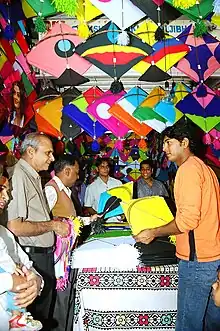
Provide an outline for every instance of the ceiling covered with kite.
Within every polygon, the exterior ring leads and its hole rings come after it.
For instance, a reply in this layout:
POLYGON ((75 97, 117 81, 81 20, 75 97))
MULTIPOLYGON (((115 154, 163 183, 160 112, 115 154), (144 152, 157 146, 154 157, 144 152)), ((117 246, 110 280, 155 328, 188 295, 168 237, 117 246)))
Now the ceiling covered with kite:
POLYGON ((51 0, 0 0, 0 138, 2 142, 14 146, 17 138, 32 130, 42 131, 57 139, 68 141, 73 140, 83 134, 89 135, 95 144, 103 135, 112 134, 115 138, 116 149, 118 154, 129 134, 134 133, 141 142, 154 132, 160 132, 168 126, 174 125, 180 120, 186 119, 191 121, 204 132, 204 139, 214 151, 219 151, 219 125, 220 121, 218 81, 220 69, 220 47, 219 43, 220 11, 220 0, 51 0), (20 111, 18 117, 18 95, 20 111))

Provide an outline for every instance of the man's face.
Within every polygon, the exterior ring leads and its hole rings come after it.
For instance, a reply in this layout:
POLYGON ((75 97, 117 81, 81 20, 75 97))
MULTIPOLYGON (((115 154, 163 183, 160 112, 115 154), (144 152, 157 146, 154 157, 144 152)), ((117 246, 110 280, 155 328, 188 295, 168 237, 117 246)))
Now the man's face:
POLYGON ((65 176, 66 178, 66 182, 68 187, 72 187, 76 181, 79 177, 79 166, 78 162, 74 162, 76 163, 72 166, 68 166, 65 168, 64 169, 65 176))
POLYGON ((50 164, 54 161, 53 150, 52 142, 48 138, 44 137, 41 137, 40 139, 40 143, 37 149, 36 150, 32 148, 31 154, 32 164, 33 168, 38 172, 41 171, 45 170, 44 171, 48 170, 50 164))
POLYGON ((146 180, 150 178, 151 178, 153 170, 152 170, 151 166, 147 164, 143 164, 141 167, 140 171, 141 173, 142 178, 146 180))
POLYGON ((20 109, 21 97, 20 92, 20 88, 16 85, 14 85, 13 90, 13 100, 14 108, 16 109, 20 109))
POLYGON ((8 191, 9 193, 9 183, 7 179, 8 178, 6 178, 2 176, 0 179, 0 210, 3 210, 8 202, 9 200, 8 191))
POLYGON ((98 167, 98 172, 100 176, 108 176, 109 174, 110 169, 108 163, 109 162, 103 161, 98 167))
POLYGON ((176 162, 177 162, 182 159, 184 152, 183 142, 179 142, 177 139, 173 138, 165 137, 164 139, 163 146, 163 150, 166 154, 167 157, 169 161, 176 162))

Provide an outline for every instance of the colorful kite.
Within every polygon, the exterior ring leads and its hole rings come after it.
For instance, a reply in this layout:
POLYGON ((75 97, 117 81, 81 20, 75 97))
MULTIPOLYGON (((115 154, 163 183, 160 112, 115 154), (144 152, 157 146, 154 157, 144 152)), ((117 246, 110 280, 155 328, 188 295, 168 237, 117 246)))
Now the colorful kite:
POLYGON ((93 138, 95 139, 101 136, 106 132, 106 128, 99 123, 95 118, 88 113, 87 112, 87 107, 92 103, 96 101, 104 92, 100 89, 99 88, 94 86, 83 93, 83 95, 77 98, 63 108, 63 114, 68 116, 84 130, 88 134, 93 138))
POLYGON ((133 113, 138 106, 144 101, 147 96, 147 94, 144 90, 139 87, 134 87, 128 91, 126 95, 125 95, 121 98, 109 109, 109 113, 126 125, 126 126, 137 134, 141 136, 146 136, 152 129, 145 124, 140 122, 132 116, 133 113))
POLYGON ((187 54, 190 50, 189 46, 188 46, 181 41, 181 39, 172 37, 166 34, 166 39, 162 40, 163 41, 158 41, 152 46, 154 50, 152 53, 140 61, 138 64, 134 66, 134 69, 143 74, 151 65, 156 65, 160 69, 165 72, 171 68, 187 54))
POLYGON ((207 133, 213 128, 220 122, 220 111, 219 113, 220 105, 220 99, 210 88, 205 85, 198 85, 195 89, 182 100, 177 103, 176 108, 178 109, 203 130, 207 133), (198 96, 201 88, 206 90, 206 96, 198 96))
POLYGON ((106 132, 106 128, 104 127, 97 121, 86 113, 86 109, 88 105, 84 97, 79 97, 81 98, 78 98, 68 105, 64 106, 63 110, 63 114, 67 116, 80 126, 85 132, 93 138, 97 138, 101 136, 106 132), (77 106, 74 104, 76 102, 77 106))
POLYGON ((129 131, 128 127, 121 122, 110 114, 109 111, 112 105, 124 95, 125 95, 125 92, 123 91, 117 94, 113 94, 110 90, 105 92, 102 96, 93 103, 88 106, 87 111, 87 112, 93 116, 105 127, 117 137, 124 137, 124 135, 129 131))
POLYGON ((211 76, 214 72, 220 68, 220 45, 218 40, 208 33, 198 38, 193 35, 193 26, 191 23, 178 37, 182 42, 191 47, 191 51, 181 60, 180 60, 176 66, 177 69, 184 73, 193 80, 197 82, 203 82, 211 76))
POLYGON ((132 34, 129 35, 130 41, 128 46, 121 46, 117 44, 119 33, 120 35, 121 31, 114 23, 109 22, 97 32, 92 35, 86 42, 79 45, 76 49, 76 53, 80 55, 113 78, 119 78, 123 75, 130 69, 147 55, 152 52, 152 48, 147 44, 142 42, 139 38, 132 34))
POLYGON ((183 115, 183 113, 178 110, 175 106, 176 104, 191 92, 191 90, 188 86, 183 83, 176 83, 174 89, 171 91, 169 95, 164 98, 154 107, 154 111, 158 114, 164 118, 169 122, 173 124, 177 122, 183 115))
POLYGON ((36 112, 54 128, 58 131, 60 132, 61 128, 61 124, 62 110, 63 107, 62 102, 62 98, 61 96, 59 97, 54 99, 50 101, 45 103, 43 106, 38 109, 37 110, 36 112))
MULTIPOLYGON (((101 214, 103 213, 105 206, 107 201, 113 197, 115 197, 123 201, 128 202, 132 199, 133 191, 133 182, 129 182, 118 187, 110 189, 105 192, 103 192, 100 196, 98 207, 98 213, 101 214)), ((111 217, 117 216, 123 214, 123 210, 119 204, 118 206, 109 212, 106 213, 104 217, 105 219, 111 217)))
POLYGON ((159 102, 165 97, 166 93, 161 87, 155 87, 147 97, 137 108, 132 115, 136 118, 149 126, 155 130, 159 132, 161 132, 168 126, 172 125, 172 124, 168 122, 165 118, 157 114, 154 110, 154 108, 157 104, 159 102))
POLYGON ((64 73, 66 69, 71 69, 77 72, 82 76, 91 66, 91 64, 77 54, 76 55, 75 48, 84 40, 77 36, 77 31, 73 29, 68 25, 60 22, 55 24, 52 28, 38 43, 30 52, 27 56, 27 59, 30 64, 58 78, 64 73))

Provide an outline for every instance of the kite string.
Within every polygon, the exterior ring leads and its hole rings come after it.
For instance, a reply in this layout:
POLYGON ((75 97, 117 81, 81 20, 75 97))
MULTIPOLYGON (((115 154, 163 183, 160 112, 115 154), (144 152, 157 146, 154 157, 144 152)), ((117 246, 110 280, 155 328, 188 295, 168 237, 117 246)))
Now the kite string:
POLYGON ((63 42, 63 46, 65 55, 66 63, 66 69, 70 69, 69 64, 67 53, 65 42, 64 35, 66 34, 64 34, 62 26, 61 21, 59 22, 60 26, 60 29, 63 42))
MULTIPOLYGON (((197 42, 197 37, 196 37, 193 35, 195 46, 195 51, 197 66, 199 78, 199 84, 204 83, 204 81, 202 75, 202 70, 200 62, 198 49, 197 42)), ((208 133, 208 130, 206 117, 205 104, 205 100, 203 96, 202 95, 202 99, 203 115, 205 127, 205 133, 208 133)), ((199 11, 199 5, 197 5, 198 9, 199 11)), ((198 37, 201 38, 203 37, 198 37)))

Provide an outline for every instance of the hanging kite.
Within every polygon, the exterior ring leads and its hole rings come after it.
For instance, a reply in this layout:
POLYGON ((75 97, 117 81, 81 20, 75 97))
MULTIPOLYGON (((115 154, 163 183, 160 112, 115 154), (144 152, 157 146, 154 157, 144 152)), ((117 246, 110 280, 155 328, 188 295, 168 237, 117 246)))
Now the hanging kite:
POLYGON ((93 5, 90 1, 91 0, 78 0, 78 7, 76 13, 76 17, 79 22, 77 30, 80 37, 87 39, 90 35, 91 33, 87 24, 90 21, 96 17, 101 15, 103 13, 93 5))
POLYGON ((154 108, 157 104, 160 101, 165 97, 166 93, 161 87, 155 87, 143 102, 139 105, 135 111, 134 110, 133 116, 149 126, 155 130, 159 132, 161 132, 168 126, 172 125, 172 124, 168 122, 165 118, 157 114, 154 110, 154 108))
POLYGON ((68 25, 60 22, 55 24, 52 28, 38 43, 30 52, 27 56, 27 59, 30 64, 52 75, 57 78, 61 76, 66 70, 71 69, 82 75, 91 67, 91 64, 81 57, 75 52, 75 47, 83 41, 80 37, 77 36, 77 31, 73 29, 68 25))
POLYGON ((129 130, 127 126, 122 123, 117 119, 110 114, 109 111, 112 105, 124 95, 126 94, 123 90, 121 93, 116 94, 112 94, 110 90, 105 92, 102 96, 93 103, 88 106, 87 111, 87 112, 93 116, 105 127, 117 137, 123 137, 128 131, 129 130))
POLYGON ((165 119, 172 124, 175 124, 183 115, 183 113, 174 106, 191 92, 191 90, 188 86, 183 83, 176 83, 174 87, 167 96, 166 96, 154 107, 154 111, 165 119))
POLYGON ((220 123, 220 111, 219 113, 220 105, 220 98, 208 87, 206 85, 200 84, 189 94, 182 100, 176 104, 176 108, 180 110, 183 113, 192 121, 197 125, 206 133, 207 133, 219 123, 220 123))
POLYGON ((211 76, 214 72, 220 68, 220 45, 218 40, 208 33, 198 38, 193 35, 193 26, 191 23, 178 37, 182 42, 191 47, 191 51, 176 65, 176 68, 185 74, 192 79, 197 82, 203 82, 211 76))
POLYGON ((167 3, 159 4, 159 5, 154 2, 155 1, 149 0, 131 0, 131 2, 141 10, 156 23, 160 22, 163 26, 164 23, 169 23, 169 22, 174 20, 181 16, 181 13, 167 3))
POLYGON ((101 136, 106 132, 106 128, 104 127, 97 121, 93 118, 88 116, 88 115, 85 111, 86 107, 87 108, 88 104, 85 99, 85 98, 82 97, 74 101, 77 105, 71 103, 63 108, 63 114, 67 116, 80 126, 85 132, 93 138, 97 138, 101 136), (82 107, 80 110, 80 106, 82 107))
POLYGON ((89 135, 94 139, 95 139, 101 136, 106 132, 106 128, 99 123, 95 118, 87 113, 87 108, 89 104, 95 102, 104 92, 100 89, 99 88, 95 86, 91 88, 84 92, 82 96, 80 96, 74 100, 68 105, 63 108, 63 114, 68 116, 83 129, 89 135))
POLYGON ((89 82, 89 79, 81 75, 75 71, 71 69, 66 69, 60 77, 54 80, 55 85, 60 86, 58 87, 73 86, 78 86, 86 83, 89 82))
MULTIPOLYGON (((208 0, 200 0, 202 1, 197 1, 197 5, 196 3, 193 7, 186 8, 184 9, 182 8, 178 8, 178 10, 181 14, 186 16, 191 20, 195 21, 195 22, 199 19, 203 19, 207 17, 212 11, 213 10, 212 5, 212 1, 208 0)), ((173 6, 173 0, 165 0, 166 3, 172 6, 173 6)), ((184 0, 183 1, 186 5, 187 1, 184 0)))
POLYGON ((130 39, 128 46, 124 46, 118 45, 118 37, 121 31, 114 23, 109 22, 97 32, 92 35, 87 41, 79 45, 76 49, 76 53, 80 55, 87 60, 106 73, 114 79, 119 78, 123 75, 136 64, 147 55, 152 52, 152 48, 148 44, 144 43, 132 33, 128 32, 130 39))
MULTIPOLYGON (((39 115, 51 125, 49 126, 51 126, 58 131, 61 132, 61 126, 62 120, 61 122, 62 113, 62 109, 63 107, 62 102, 62 98, 61 96, 59 97, 54 99, 48 102, 47 102, 41 107, 36 110, 36 113, 39 115)), ((37 120, 35 121, 39 122, 37 117, 37 120)), ((44 133, 44 129, 42 127, 43 131, 44 133)), ((45 125, 45 129, 47 129, 46 127, 45 125)))
POLYGON ((143 59, 136 65, 135 64, 134 69, 143 74, 147 70, 153 65, 157 66, 160 69, 165 72, 166 72, 171 68, 186 55, 190 51, 190 47, 180 40, 182 39, 171 37, 170 35, 166 34, 164 39, 153 44, 152 46, 154 50, 152 53, 143 59))
POLYGON ((142 11, 135 6, 134 6, 130 0, 109 0, 105 1, 101 0, 90 0, 90 2, 94 5, 122 30, 124 30, 143 18, 145 15, 142 11))
POLYGON ((62 114, 62 118, 61 131, 67 139, 74 139, 79 135, 81 134, 83 130, 79 127, 75 121, 74 121, 68 116, 63 112, 62 114))
POLYGON ((144 90, 139 87, 134 87, 128 91, 126 95, 123 96, 109 109, 109 113, 126 125, 126 126, 137 134, 141 136, 146 136, 152 129, 145 124, 140 122, 132 116, 133 113, 138 106, 144 101, 147 96, 147 94, 144 90))
POLYGON ((29 17, 37 16, 36 20, 35 21, 35 30, 38 32, 42 32, 40 33, 46 32, 46 26, 43 20, 45 17, 54 15, 58 12, 57 11, 54 5, 54 1, 48 0, 26 0, 24 1, 28 4, 24 5, 23 3, 23 8, 25 12, 26 13, 27 13, 29 17), (35 15, 32 15, 34 11, 35 15), (31 10, 32 8, 32 14, 31 12, 30 8, 31 10))

